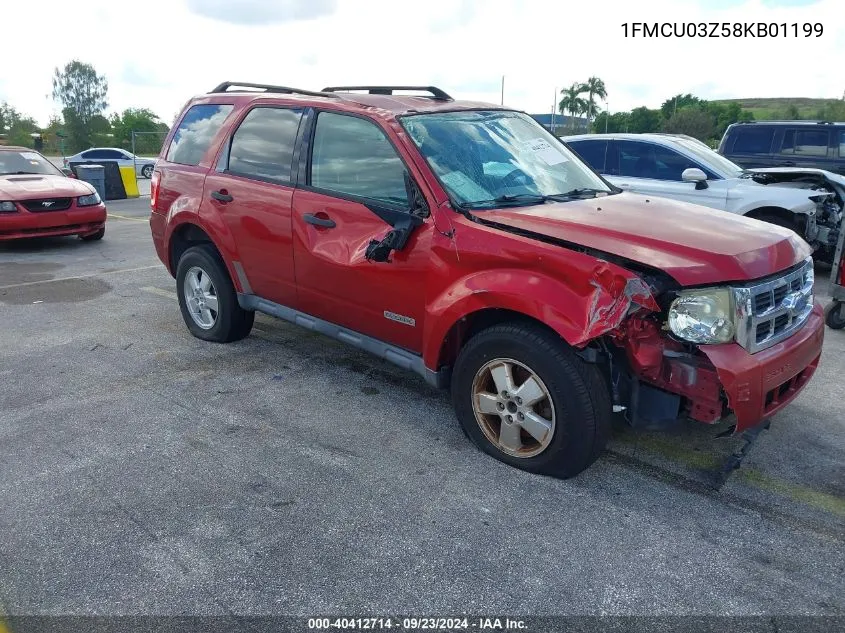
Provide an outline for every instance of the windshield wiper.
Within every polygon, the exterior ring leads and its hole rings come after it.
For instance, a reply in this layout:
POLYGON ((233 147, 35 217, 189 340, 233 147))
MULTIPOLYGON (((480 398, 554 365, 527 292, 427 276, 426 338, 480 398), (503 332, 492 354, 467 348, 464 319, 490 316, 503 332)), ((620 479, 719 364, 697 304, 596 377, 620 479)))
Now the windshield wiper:
POLYGON ((536 194, 514 194, 516 195, 505 194, 493 199, 472 201, 457 204, 460 209, 472 209, 480 207, 486 207, 501 206, 505 207, 520 206, 529 206, 543 203, 547 200, 547 196, 536 194))
POLYGON ((16 171, 14 172, 6 172, 0 173, 0 175, 45 175, 39 172, 21 171, 16 171))
POLYGON ((575 198, 586 198, 590 197, 594 198, 598 196, 598 194, 602 193, 606 194, 606 191, 592 188, 577 188, 567 192, 556 194, 551 194, 545 197, 549 199, 557 201, 563 201, 575 198))

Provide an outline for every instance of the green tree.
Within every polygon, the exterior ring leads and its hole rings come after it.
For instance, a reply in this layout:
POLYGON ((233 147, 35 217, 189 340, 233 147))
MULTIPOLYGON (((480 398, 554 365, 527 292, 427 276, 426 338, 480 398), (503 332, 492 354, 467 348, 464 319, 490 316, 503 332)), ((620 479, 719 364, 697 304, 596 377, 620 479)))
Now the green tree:
POLYGON ((129 108, 118 114, 113 114, 110 120, 112 128, 114 145, 128 150, 132 150, 132 135, 133 131, 137 133, 135 139, 135 152, 140 155, 157 155, 161 149, 161 145, 169 129, 167 125, 160 121, 158 116, 150 110, 145 108, 129 108))
POLYGON ((664 131, 672 133, 685 134, 706 142, 715 136, 716 128, 713 116, 707 112, 697 107, 694 106, 681 109, 669 118, 664 125, 664 131))
POLYGON ((6 102, 3 102, 0 106, 0 134, 4 135, 6 144, 33 147, 33 138, 31 135, 40 131, 37 122, 31 117, 22 114, 6 102))
MULTIPOLYGON (((568 111, 571 117, 577 117, 586 112, 587 105, 585 100, 580 96, 583 94, 582 85, 574 83, 570 87, 561 90, 562 98, 559 103, 559 111, 565 115, 568 111)), ((570 127, 574 128, 574 121, 572 121, 570 127)))
POLYGON ((664 101, 661 107, 661 112, 664 120, 668 120, 677 112, 684 108, 691 107, 704 107, 707 102, 688 93, 686 94, 679 94, 664 101))
POLYGON ((646 107, 639 107, 632 110, 628 119, 628 131, 635 133, 648 133, 660 131, 663 120, 660 110, 650 109, 646 107))
POLYGON ((585 104, 584 113, 590 121, 594 120, 598 113, 598 106, 596 102, 597 98, 603 100, 607 99, 607 93, 605 84, 600 78, 593 76, 580 86, 580 93, 587 93, 588 97, 584 102, 585 104))
POLYGON ((608 115, 608 112, 600 112, 592 123, 592 131, 596 133, 604 133, 605 129, 609 133, 616 133, 625 132, 629 121, 630 113, 624 112, 618 112, 608 115), (607 125, 604 124, 607 119, 607 125))
POLYGON ((105 76, 98 75, 93 66, 73 59, 62 69, 56 68, 52 82, 52 98, 63 106, 63 115, 71 142, 75 148, 80 149, 90 145, 95 131, 92 127, 92 123, 99 128, 101 123, 93 118, 100 116, 107 106, 108 83, 105 76))

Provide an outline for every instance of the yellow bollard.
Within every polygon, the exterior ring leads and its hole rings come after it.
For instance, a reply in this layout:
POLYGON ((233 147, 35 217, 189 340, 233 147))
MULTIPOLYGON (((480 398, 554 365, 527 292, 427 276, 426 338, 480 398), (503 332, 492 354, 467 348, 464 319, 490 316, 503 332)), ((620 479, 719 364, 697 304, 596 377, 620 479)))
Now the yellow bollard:
POLYGON ((127 198, 136 198, 140 196, 139 190, 137 184, 137 180, 134 166, 122 167, 121 165, 120 170, 121 177, 127 198))

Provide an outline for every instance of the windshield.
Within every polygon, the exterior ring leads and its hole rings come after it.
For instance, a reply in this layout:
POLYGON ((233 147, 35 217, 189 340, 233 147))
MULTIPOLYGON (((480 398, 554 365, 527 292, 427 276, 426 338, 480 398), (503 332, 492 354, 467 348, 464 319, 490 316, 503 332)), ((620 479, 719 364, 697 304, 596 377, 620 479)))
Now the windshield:
POLYGON ((674 140, 685 149, 689 153, 724 178, 733 178, 738 177, 745 171, 741 167, 731 161, 715 151, 701 144, 684 139, 678 138, 674 140))
POLYGON ((63 175, 63 173, 38 152, 22 150, 20 151, 0 149, 0 175, 32 174, 49 175, 63 175))
POLYGON ((403 125, 455 203, 464 208, 491 208, 505 204, 537 204, 549 199, 561 199, 610 193, 611 189, 558 140, 529 116, 514 111, 467 111, 406 116, 401 119, 403 125))

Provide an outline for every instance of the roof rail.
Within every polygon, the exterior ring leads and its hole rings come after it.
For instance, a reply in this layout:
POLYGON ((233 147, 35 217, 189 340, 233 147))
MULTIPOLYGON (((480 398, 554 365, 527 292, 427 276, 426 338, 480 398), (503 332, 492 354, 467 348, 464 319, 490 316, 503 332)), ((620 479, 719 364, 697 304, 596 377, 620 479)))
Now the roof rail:
POLYGON ((830 125, 836 124, 836 122, 823 120, 786 119, 784 120, 763 120, 741 121, 736 122, 739 124, 807 124, 830 125))
POLYGON ((454 100, 448 93, 434 86, 337 86, 323 88, 322 92, 329 93, 342 92, 365 91, 370 94, 383 95, 391 95, 398 90, 409 90, 422 91, 430 93, 434 99, 449 101, 454 100))
POLYGON ((220 84, 210 91, 209 94, 230 92, 229 88, 236 87, 248 88, 270 93, 298 94, 311 96, 315 96, 336 98, 336 95, 320 92, 289 87, 254 83, 248 82, 229 82, 228 81, 220 84))

